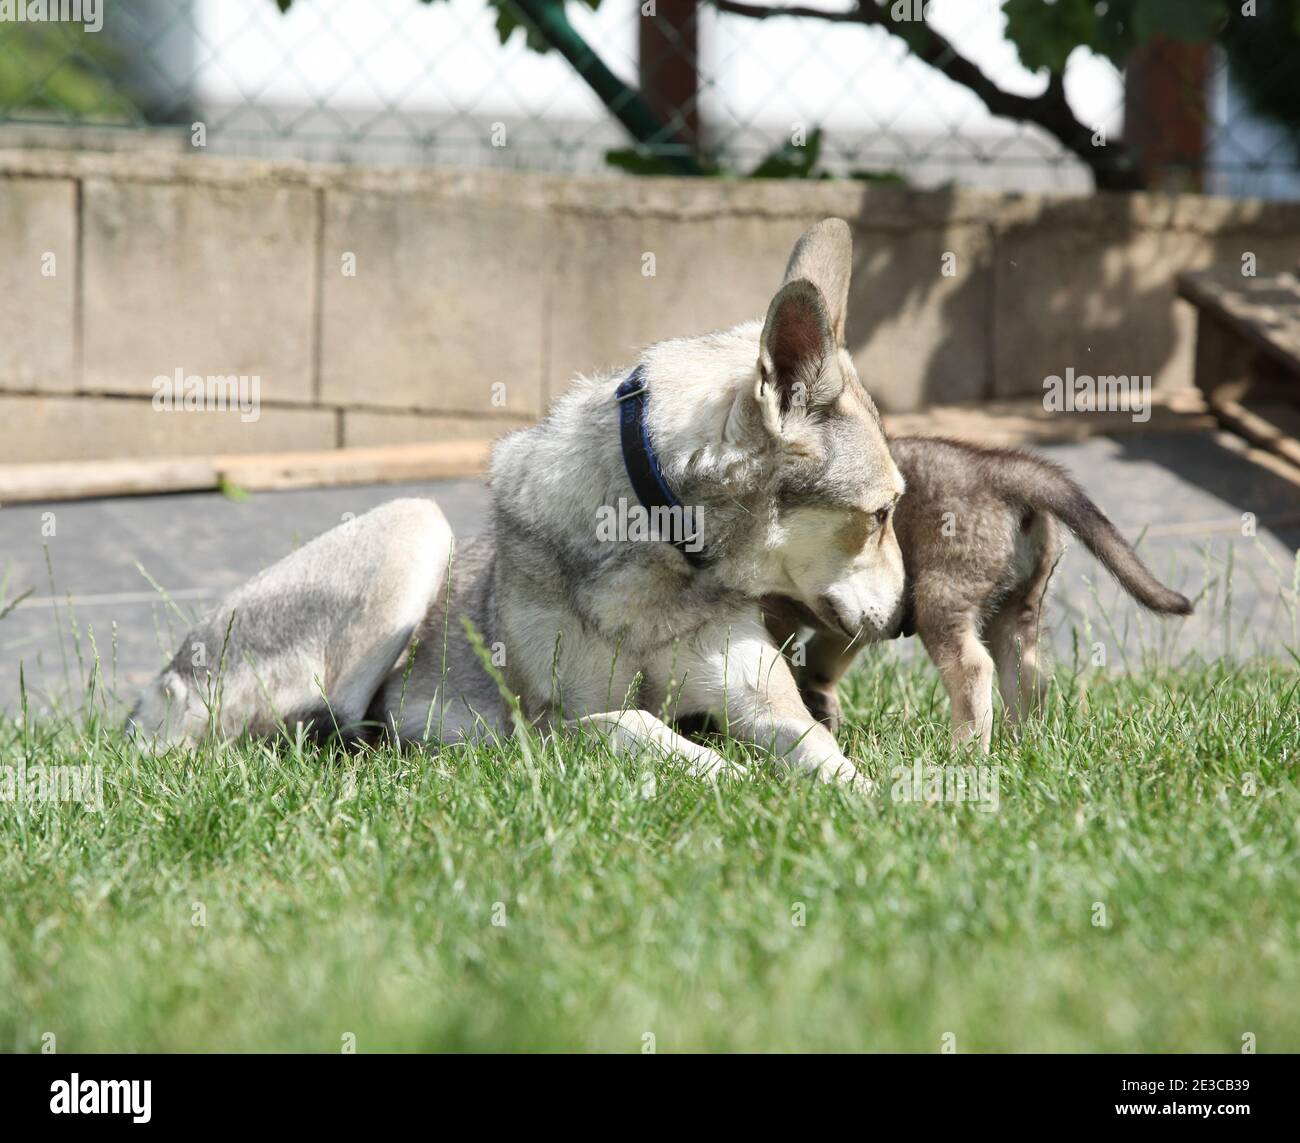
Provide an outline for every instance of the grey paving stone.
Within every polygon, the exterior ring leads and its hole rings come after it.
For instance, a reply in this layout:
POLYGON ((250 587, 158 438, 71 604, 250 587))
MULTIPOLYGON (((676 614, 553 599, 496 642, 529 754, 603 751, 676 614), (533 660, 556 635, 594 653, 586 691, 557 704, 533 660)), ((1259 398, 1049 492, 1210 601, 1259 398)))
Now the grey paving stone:
POLYGON ((105 680, 128 702, 132 691, 155 673, 184 635, 185 622, 158 595, 144 573, 164 588, 184 615, 196 616, 223 593, 301 544, 354 514, 399 496, 432 496, 439 502, 457 535, 471 535, 482 527, 488 504, 486 487, 479 480, 257 493, 241 502, 213 493, 181 494, 0 508, 0 577, 6 580, 6 601, 32 587, 35 593, 0 622, 0 710, 13 710, 18 704, 20 663, 33 706, 80 694, 93 654, 88 643, 93 632, 105 680), (81 662, 74 631, 81 632, 81 662))

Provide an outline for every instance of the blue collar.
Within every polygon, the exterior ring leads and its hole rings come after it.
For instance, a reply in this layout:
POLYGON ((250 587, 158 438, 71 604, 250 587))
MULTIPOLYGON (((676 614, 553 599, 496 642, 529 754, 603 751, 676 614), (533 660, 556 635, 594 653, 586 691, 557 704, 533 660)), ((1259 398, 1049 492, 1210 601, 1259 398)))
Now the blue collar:
MULTIPOLYGON (((647 509, 661 507, 682 509, 681 502, 668 485, 649 439, 645 415, 648 393, 643 367, 638 365, 617 388, 615 398, 620 406, 620 433, 623 457, 628 478, 639 501, 647 509)), ((688 537, 667 538, 694 568, 704 567, 707 561, 702 551, 687 550, 688 537)), ((679 517, 684 519, 684 510, 679 517)))

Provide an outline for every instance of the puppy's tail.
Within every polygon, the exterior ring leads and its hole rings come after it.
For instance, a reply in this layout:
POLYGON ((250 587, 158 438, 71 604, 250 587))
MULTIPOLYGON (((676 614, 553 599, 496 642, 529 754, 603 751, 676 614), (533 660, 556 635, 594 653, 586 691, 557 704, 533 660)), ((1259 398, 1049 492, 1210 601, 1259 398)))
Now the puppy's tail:
POLYGON ((1109 519, 1067 473, 1055 463, 1025 453, 1017 453, 1014 468, 1028 467, 1008 474, 1012 478, 1003 489, 1011 497, 1039 511, 1048 512, 1063 522, 1136 600, 1154 612, 1176 615, 1190 615, 1194 607, 1186 597, 1159 582, 1109 519))

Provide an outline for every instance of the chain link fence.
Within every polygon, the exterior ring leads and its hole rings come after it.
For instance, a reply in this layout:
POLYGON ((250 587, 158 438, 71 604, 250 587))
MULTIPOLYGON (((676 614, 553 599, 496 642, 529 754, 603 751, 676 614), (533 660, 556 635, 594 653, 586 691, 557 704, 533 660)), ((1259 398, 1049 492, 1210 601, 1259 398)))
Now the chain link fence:
POLYGON ((953 79, 955 60, 969 65, 1013 102, 1041 94, 1045 82, 1023 67, 1005 33, 1001 0, 909 0, 886 6, 935 28, 947 50, 926 62, 913 45, 849 0, 816 0, 797 14, 773 15, 769 5, 718 0, 395 0, 49 0, 37 10, 69 19, 32 19, 29 0, 0 0, 0 146, 193 149, 219 154, 352 162, 495 166, 582 173, 686 169, 733 175, 883 178, 925 187, 954 183, 1012 189, 1086 190, 1095 183, 1088 148, 1139 139, 1149 185, 1300 199, 1297 129, 1256 113, 1241 94, 1219 45, 1155 55, 1126 82, 1111 62, 1080 49, 1064 68, 1062 93, 1089 142, 1073 146, 1061 132, 993 112, 972 84, 953 79), (1133 104, 1136 73, 1143 103, 1133 104))

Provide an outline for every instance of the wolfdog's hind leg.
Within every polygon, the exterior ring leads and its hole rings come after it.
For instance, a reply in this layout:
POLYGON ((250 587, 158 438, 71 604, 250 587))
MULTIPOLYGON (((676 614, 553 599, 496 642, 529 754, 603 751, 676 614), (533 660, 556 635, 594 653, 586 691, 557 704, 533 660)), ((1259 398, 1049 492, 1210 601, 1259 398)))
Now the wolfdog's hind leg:
POLYGON ((147 689, 129 720, 133 731, 168 743, 197 741, 211 724, 228 736, 245 730, 264 735, 297 721, 309 723, 316 732, 347 728, 361 721, 378 686, 405 651, 419 622, 437 599, 445 583, 452 547, 452 532, 439 508, 432 500, 406 499, 390 501, 321 535, 236 589, 189 635, 166 670, 147 689))

